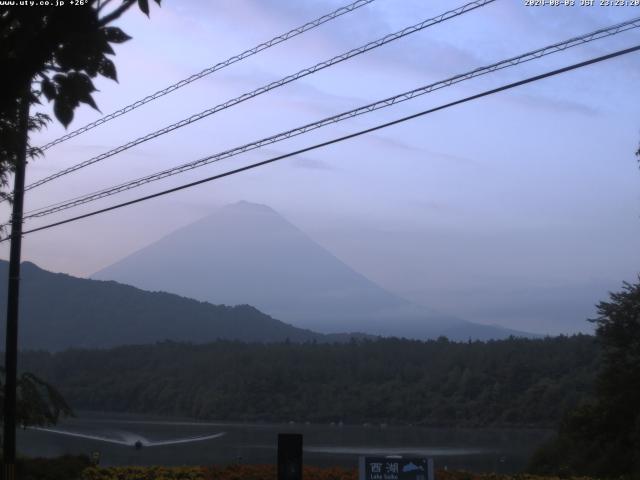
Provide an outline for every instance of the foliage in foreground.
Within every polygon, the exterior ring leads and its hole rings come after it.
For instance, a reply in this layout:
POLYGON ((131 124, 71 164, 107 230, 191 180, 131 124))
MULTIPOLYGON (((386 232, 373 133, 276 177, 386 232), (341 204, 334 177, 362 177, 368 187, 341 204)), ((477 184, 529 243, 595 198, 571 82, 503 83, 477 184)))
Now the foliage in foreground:
POLYGON ((531 470, 537 473, 559 472, 566 474, 587 474, 602 477, 617 477, 625 475, 640 479, 640 281, 634 285, 625 283, 622 292, 611 294, 610 301, 599 303, 596 334, 602 353, 602 364, 596 380, 596 395, 594 401, 569 412, 561 423, 557 437, 537 451, 532 460, 531 470))
MULTIPOLYGON (((83 0, 71 8, 60 8, 52 2, 30 2, 36 5, 17 7, 9 2, 0 2, 0 71, 4 73, 0 98, 0 198, 7 198, 8 192, 3 191, 26 143, 27 147, 27 157, 32 158, 42 153, 40 149, 30 146, 29 135, 45 127, 50 120, 50 116, 40 111, 29 117, 29 107, 41 104, 44 99, 53 103, 53 112, 58 120, 67 128, 74 116, 74 110, 82 103, 97 109, 93 95, 96 90, 92 80, 99 76, 117 81, 116 67, 108 55, 114 55, 113 46, 127 41, 130 37, 112 23, 135 4, 135 0, 124 0, 105 9, 109 1, 83 0)), ((138 0, 137 4, 142 12, 149 15, 148 0, 138 0)))
POLYGON ((79 479, 83 471, 91 465, 89 458, 85 456, 76 456, 67 455, 57 458, 20 458, 17 462, 17 478, 21 480, 75 480, 79 479))
MULTIPOLYGON (((81 480, 273 480, 277 476, 276 467, 272 465, 231 465, 222 467, 110 467, 106 468, 94 467, 86 469, 82 475, 81 480)), ((481 474, 440 470, 436 472, 436 480, 553 480, 559 477, 547 477, 524 474, 509 475, 503 474, 481 474)), ((324 468, 305 466, 303 476, 304 480, 355 480, 359 477, 357 470, 334 467, 324 468)), ((589 480, 588 477, 563 477, 564 480, 589 480)))
POLYGON ((149 467, 133 466, 128 466, 124 467, 92 467, 88 468, 82 473, 81 480, 184 480, 207 480, 205 476, 205 469, 202 467, 165 467, 153 466, 149 467))
POLYGON ((544 476, 528 474, 505 474, 487 473, 483 474, 461 471, 444 471, 440 470, 435 472, 436 480, 558 480, 561 478, 564 480, 590 480, 592 477, 564 476, 560 477, 552 476, 544 476))
MULTIPOLYGON (((18 376, 16 386, 16 420, 18 425, 22 427, 33 426, 45 426, 56 424, 60 417, 73 416, 73 412, 56 388, 31 373, 26 372, 18 376)), ((0 366, 0 419, 4 417, 4 395, 5 369, 0 366)))
MULTIPOLYGON (((81 476, 81 480, 264 480, 273 480, 277 476, 276 467, 272 465, 230 465, 222 467, 215 466, 209 467, 160 467, 156 466, 150 467, 92 467, 85 470, 81 476)), ((305 466, 303 476, 304 480, 357 480, 357 470, 334 467, 330 468, 322 468, 305 466)))

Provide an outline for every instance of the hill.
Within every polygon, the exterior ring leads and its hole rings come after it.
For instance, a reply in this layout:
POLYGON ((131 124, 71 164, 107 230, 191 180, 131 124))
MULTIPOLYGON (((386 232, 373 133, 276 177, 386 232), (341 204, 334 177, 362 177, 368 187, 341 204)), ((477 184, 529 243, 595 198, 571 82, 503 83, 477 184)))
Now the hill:
POLYGON ((178 230, 93 275, 97 279, 113 280, 145 289, 170 292, 204 301, 227 304, 250 304, 274 317, 296 326, 326 333, 338 331, 362 331, 371 334, 426 339, 445 335, 453 339, 488 339, 527 334, 494 326, 475 324, 414 304, 382 288, 352 269, 322 247, 268 206, 240 202, 222 208, 201 220, 178 230))
MULTIPOLYGON (((21 348, 59 350, 71 347, 102 348, 128 344, 146 344, 169 339, 176 341, 205 342, 223 339, 257 342, 290 341, 340 341, 349 339, 350 335, 324 335, 291 326, 267 315, 248 305, 230 306, 216 305, 161 292, 149 292, 111 281, 88 280, 46 271, 26 261, 22 266, 21 302, 19 336, 21 348)), ((7 287, 8 262, 0 261, 0 291, 5 292, 7 287)), ((0 296, 0 312, 3 326, 6 313, 6 294, 0 296)), ((4 346, 4 329, 0 329, 2 338, 4 346)))

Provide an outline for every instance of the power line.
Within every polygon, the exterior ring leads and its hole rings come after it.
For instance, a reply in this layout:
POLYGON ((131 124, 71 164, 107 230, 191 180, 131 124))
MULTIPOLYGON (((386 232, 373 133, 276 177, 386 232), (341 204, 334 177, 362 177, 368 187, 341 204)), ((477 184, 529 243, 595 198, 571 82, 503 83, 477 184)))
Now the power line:
POLYGON ((435 17, 405 28, 325 61, 268 84, 250 92, 208 109, 168 126, 131 141, 90 159, 65 169, 33 183, 25 187, 25 191, 30 190, 65 175, 103 160, 145 142, 190 124, 223 110, 309 75, 386 44, 481 7, 494 2, 496 0, 475 0, 453 10, 452 9, 435 17))
MULTIPOLYGON (((531 77, 455 101, 433 108, 426 110, 350 134, 265 160, 186 184, 149 195, 57 222, 25 231, 24 235, 66 224, 162 196, 259 167, 287 158, 331 145, 423 116, 487 96, 550 77, 640 50, 640 45, 635 46, 605 55, 531 77)), ((0 242, 7 241, 11 237, 4 237, 0 242)))
POLYGON ((219 161, 271 144, 332 124, 390 106, 461 82, 476 77, 514 66, 596 40, 614 35, 630 29, 640 27, 640 17, 607 27, 517 56, 475 69, 465 73, 403 93, 299 127, 206 157, 92 193, 70 199, 27 212, 25 219, 45 216, 110 196, 165 178, 175 175, 219 161))
POLYGON ((109 114, 102 117, 84 126, 66 134, 40 147, 43 151, 116 118, 181 88, 195 81, 283 42, 315 28, 323 24, 366 5, 376 0, 358 0, 350 4, 337 9, 305 24, 273 38, 241 53, 220 62, 152 94, 109 114))

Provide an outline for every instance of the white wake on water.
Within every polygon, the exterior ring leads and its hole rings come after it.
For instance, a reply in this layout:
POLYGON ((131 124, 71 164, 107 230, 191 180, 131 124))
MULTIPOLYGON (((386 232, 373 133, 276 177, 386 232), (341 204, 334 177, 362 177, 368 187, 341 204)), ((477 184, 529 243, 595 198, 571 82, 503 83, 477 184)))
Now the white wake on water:
POLYGON ((165 446, 216 439, 224 436, 227 432, 220 432, 203 436, 178 438, 176 439, 153 441, 134 433, 125 431, 118 431, 120 438, 116 438, 98 435, 89 434, 54 428, 34 427, 29 427, 29 429, 79 438, 134 447, 138 445, 146 447, 165 446))

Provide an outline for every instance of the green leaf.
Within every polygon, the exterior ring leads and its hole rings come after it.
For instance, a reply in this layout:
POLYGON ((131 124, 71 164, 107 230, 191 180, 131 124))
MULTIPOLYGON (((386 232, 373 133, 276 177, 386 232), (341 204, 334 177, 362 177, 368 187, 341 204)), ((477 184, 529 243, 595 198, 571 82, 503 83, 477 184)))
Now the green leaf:
POLYGON ((83 91, 78 91, 77 98, 79 101, 89 105, 94 109, 99 111, 99 109, 92 96, 89 90, 81 90, 83 91))
POLYGON ((35 114, 29 117, 28 124, 28 131, 30 132, 34 131, 38 131, 45 127, 50 120, 49 116, 41 112, 36 112, 35 114))
POLYGON ((66 128, 70 124, 73 119, 73 107, 69 104, 68 99, 58 96, 54 103, 54 113, 56 117, 66 128))
POLYGON ((31 91, 28 96, 29 103, 32 105, 38 104, 42 104, 41 103, 39 99, 39 92, 37 92, 31 91))
POLYGON ((115 52, 109 43, 105 38, 104 41, 101 47, 101 53, 103 53, 115 55, 115 52))
POLYGON ((88 104, 98 111, 98 108, 94 100, 91 95, 92 92, 96 90, 90 78, 85 74, 76 72, 72 72, 68 76, 64 85, 64 95, 74 102, 73 108, 77 107, 77 102, 82 102, 88 104))
POLYGON ((63 71, 68 71, 73 69, 78 70, 82 69, 90 52, 96 49, 95 42, 88 39, 86 35, 82 35, 78 33, 74 33, 69 41, 65 42, 55 53, 55 61, 63 71))
POLYGON ((138 5, 140 9, 145 15, 149 16, 149 9, 148 0, 138 0, 138 5))
POLYGON ((77 72, 71 72, 68 76, 68 81, 72 87, 75 92, 92 92, 96 90, 90 78, 86 74, 77 72))
POLYGON ((95 54, 88 57, 85 66, 85 70, 89 76, 93 78, 97 76, 101 59, 105 56, 102 54, 95 54))
POLYGON ((120 29, 121 28, 108 26, 104 28, 105 39, 109 42, 118 44, 126 42, 132 38, 120 29))
POLYGON ((49 78, 44 78, 41 83, 41 88, 43 93, 47 99, 49 101, 53 100, 56 96, 57 94, 56 89, 54 85, 49 78))
POLYGON ((92 96, 90 94, 86 94, 86 95, 78 99, 82 102, 89 105, 96 110, 100 111, 92 96))
POLYGON ((117 82, 117 74, 115 66, 113 62, 105 57, 100 60, 99 68, 98 66, 98 71, 100 74, 117 82))

